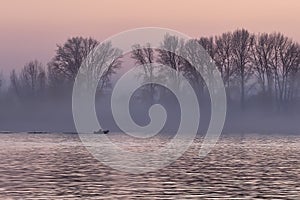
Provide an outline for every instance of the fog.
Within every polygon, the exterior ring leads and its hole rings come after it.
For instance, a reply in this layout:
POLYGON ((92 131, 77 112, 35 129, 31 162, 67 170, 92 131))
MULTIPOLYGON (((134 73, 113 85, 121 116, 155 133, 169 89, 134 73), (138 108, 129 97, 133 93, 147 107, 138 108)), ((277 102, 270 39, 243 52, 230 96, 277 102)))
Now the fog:
MULTIPOLYGON (((34 102, 27 102, 25 105, 20 103, 16 104, 11 103, 1 104, 0 123, 1 131, 25 132, 28 131, 65 132, 76 132, 72 114, 72 100, 71 97, 58 100, 53 99, 34 102)), ((244 109, 240 109, 239 102, 228 103, 226 118, 223 131, 223 134, 239 134, 250 133, 273 134, 298 134, 300 130, 299 124, 300 116, 297 108, 291 110, 279 112, 270 110, 258 103, 253 103, 244 109)), ((174 95, 170 95, 170 97, 160 99, 154 103, 163 105, 167 112, 167 120, 164 127, 160 132, 174 134, 177 130, 180 123, 180 109, 179 104, 174 95)), ((121 131, 114 121, 111 110, 111 94, 107 94, 97 98, 96 103, 97 116, 101 127, 111 130, 113 132, 119 132, 121 131)), ((143 126, 147 125, 150 121, 148 112, 150 107, 153 103, 146 99, 142 101, 134 97, 130 100, 130 111, 132 118, 138 125, 143 126)), ((199 106, 200 110, 199 134, 205 134, 210 120, 210 102, 207 100, 200 100, 199 106)), ((142 89, 138 89, 137 93, 142 89)))

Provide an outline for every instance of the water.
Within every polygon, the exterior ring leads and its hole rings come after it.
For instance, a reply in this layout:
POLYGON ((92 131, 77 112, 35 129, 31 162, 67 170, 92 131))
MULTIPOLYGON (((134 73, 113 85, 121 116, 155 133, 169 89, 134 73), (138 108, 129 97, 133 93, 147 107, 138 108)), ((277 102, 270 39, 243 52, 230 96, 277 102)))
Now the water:
MULTIPOLYGON (((0 134, 0 199, 118 199, 205 199, 260 199, 264 198, 271 199, 300 199, 300 136, 261 136, 255 135, 243 136, 227 136, 222 138, 212 152, 204 159, 198 158, 199 140, 195 140, 191 148, 178 160, 164 169, 140 175, 131 175, 111 169, 94 159, 82 145, 77 135, 73 134, 38 134, 14 133, 12 134, 0 134)), ((165 138, 158 138, 150 141, 150 145, 140 145, 132 139, 127 139, 116 134, 109 135, 113 141, 121 143, 129 149, 134 146, 143 151, 148 150, 142 148, 159 146, 167 142, 165 138)))

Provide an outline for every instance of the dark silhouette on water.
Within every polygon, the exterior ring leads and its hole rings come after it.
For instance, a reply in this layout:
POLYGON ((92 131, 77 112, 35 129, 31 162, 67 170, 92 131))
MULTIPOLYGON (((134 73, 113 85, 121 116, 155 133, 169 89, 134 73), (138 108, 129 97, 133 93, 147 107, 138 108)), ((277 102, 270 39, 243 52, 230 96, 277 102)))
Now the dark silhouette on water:
POLYGON ((105 130, 99 129, 98 131, 94 131, 94 134, 108 134, 109 132, 109 130, 105 130))

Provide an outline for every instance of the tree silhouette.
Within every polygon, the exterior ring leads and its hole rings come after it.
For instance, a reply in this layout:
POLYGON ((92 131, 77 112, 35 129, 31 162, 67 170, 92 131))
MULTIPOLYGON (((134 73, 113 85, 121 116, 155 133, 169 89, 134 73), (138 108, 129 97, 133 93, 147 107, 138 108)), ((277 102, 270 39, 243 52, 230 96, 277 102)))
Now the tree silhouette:
MULTIPOLYGON (((155 62, 155 58, 154 55, 155 51, 152 47, 151 49, 151 45, 149 43, 145 45, 147 46, 142 46, 138 44, 132 46, 131 58, 135 60, 135 64, 138 65, 143 65, 144 72, 145 73, 141 75, 144 80, 147 81, 152 81, 155 79, 154 74, 153 68, 151 65, 155 62)), ((147 86, 144 87, 145 91, 143 95, 144 96, 148 96, 148 98, 150 98, 152 102, 154 102, 155 84, 149 84, 149 86, 145 85, 147 86)))
POLYGON ((279 33, 277 33, 272 35, 274 44, 273 51, 273 55, 272 59, 269 59, 270 64, 274 76, 275 88, 275 99, 280 110, 286 104, 294 98, 295 94, 294 87, 295 77, 299 70, 299 44, 295 43, 290 39, 279 33))
POLYGON ((0 73, 0 90, 1 90, 3 82, 3 76, 1 72, 0 73))
POLYGON ((29 94, 34 97, 37 96, 38 93, 42 93, 45 89, 46 79, 46 75, 41 63, 40 63, 36 60, 30 62, 24 66, 20 74, 19 81, 20 79, 20 84, 22 85, 23 89, 24 90, 28 91, 29 94))
MULTIPOLYGON (((172 79, 168 81, 173 81, 173 84, 180 90, 181 85, 179 75, 180 71, 182 71, 185 65, 185 61, 181 56, 183 52, 184 48, 184 40, 180 39, 176 36, 171 36, 173 35, 166 34, 164 37, 162 43, 161 41, 160 49, 157 50, 158 54, 157 62, 169 67, 173 69, 171 72, 169 71, 164 71, 162 67, 161 73, 163 74, 166 73, 171 73, 164 77, 172 77, 170 78, 172 79)), ((169 94, 168 90, 164 90, 163 92, 162 90, 162 95, 167 95, 169 94)))
POLYGON ((94 48, 98 45, 98 41, 94 39, 90 38, 76 37, 74 37, 69 39, 62 45, 57 45, 56 55, 54 57, 48 65, 49 66, 49 70, 53 74, 55 74, 55 76, 63 78, 67 81, 73 82, 82 63, 82 62, 94 48))
POLYGON ((271 61, 273 54, 274 56, 274 38, 269 34, 260 34, 255 37, 255 38, 253 46, 251 51, 252 55, 251 55, 253 67, 258 80, 258 84, 259 84, 262 91, 263 97, 265 99, 270 103, 273 91, 274 80, 273 79, 272 69, 270 65, 270 59, 271 61))
POLYGON ((36 60, 32 61, 31 61, 25 65, 24 66, 21 71, 19 75, 17 74, 15 70, 12 71, 10 77, 11 85, 11 89, 14 94, 22 100, 28 99, 33 100, 31 99, 36 99, 41 97, 45 94, 46 86, 46 74, 41 63, 36 60))
POLYGON ((253 44, 254 39, 254 35, 251 35, 247 30, 243 29, 239 30, 235 30, 237 31, 233 32, 232 41, 232 46, 233 50, 232 51, 233 61, 235 66, 237 70, 237 73, 240 84, 241 93, 240 97, 241 107, 244 108, 245 104, 245 87, 246 83, 249 79, 252 74, 252 68, 250 64, 251 60, 251 56, 250 51, 253 44))
POLYGON ((232 44, 233 36, 231 32, 227 32, 229 33, 224 33, 220 36, 215 37, 215 41, 216 45, 215 50, 216 51, 215 60, 224 82, 225 88, 227 92, 228 99, 230 99, 230 90, 231 84, 235 75, 237 71, 237 69, 233 62, 234 62, 233 57, 233 48, 232 44))
MULTIPOLYGON (((179 73, 181 73, 188 79, 198 95, 208 95, 207 86, 197 69, 207 78, 215 73, 209 66, 213 61, 220 71, 231 106, 236 106, 239 101, 241 109, 255 101, 255 105, 280 110, 284 110, 299 104, 300 86, 300 47, 298 43, 280 33, 267 33, 253 34, 244 29, 240 29, 233 32, 227 32, 219 35, 184 41, 175 36, 166 34, 161 43, 160 49, 153 49, 149 43, 144 46, 137 44, 132 46, 131 58, 135 61, 135 65, 144 65, 144 73, 140 76, 146 81, 158 78, 164 80, 167 76, 166 71, 161 70, 158 77, 150 65, 157 62, 170 67, 175 70, 170 75, 180 89, 179 73), (205 49, 210 58, 208 63, 204 63, 203 54, 205 49), (189 62, 181 56, 188 57, 189 62), (203 48, 199 48, 199 43, 203 48)), ((69 39, 62 45, 57 46, 56 54, 48 64, 47 71, 44 71, 42 64, 35 60, 26 64, 19 72, 12 70, 10 74, 10 80, 7 93, 1 92, 3 97, 7 94, 9 100, 11 94, 20 100, 29 99, 38 99, 44 96, 50 98, 54 96, 59 98, 71 93, 74 80, 82 64, 86 66, 87 80, 94 80, 93 84, 97 84, 98 92, 109 86, 111 77, 121 65, 120 57, 122 53, 109 42, 99 44, 97 40, 90 38, 74 37, 69 39), (103 65, 110 62, 109 66, 103 65), (97 67, 95 63, 101 63, 97 67)), ((170 94, 165 88, 158 87, 154 84, 144 86, 143 97, 150 99, 154 103, 154 96, 159 97, 170 94)), ((3 86, 3 78, 0 77, 0 86, 3 91, 7 88, 3 86)))
MULTIPOLYGON (((48 65, 49 83, 49 87, 52 91, 52 93, 56 93, 61 90, 70 89, 72 86, 79 69, 84 61, 86 61, 86 65, 89 61, 92 66, 90 70, 92 80, 96 80, 96 78, 99 74, 103 68, 102 69, 101 63, 105 63, 108 59, 113 58, 119 57, 121 54, 119 50, 112 47, 110 42, 103 43, 99 45, 99 43, 97 40, 90 38, 74 37, 69 39, 62 45, 57 46, 56 54, 48 65), (96 67, 93 65, 95 61, 100 65, 96 67), (86 60, 88 56, 90 60, 86 60), (97 60, 91 60, 91 58, 95 59, 97 60)), ((113 60, 111 64, 103 74, 98 84, 99 91, 109 84, 109 77, 114 73, 116 68, 120 66, 120 60, 113 60)), ((63 92, 58 92, 60 94, 63 92)))

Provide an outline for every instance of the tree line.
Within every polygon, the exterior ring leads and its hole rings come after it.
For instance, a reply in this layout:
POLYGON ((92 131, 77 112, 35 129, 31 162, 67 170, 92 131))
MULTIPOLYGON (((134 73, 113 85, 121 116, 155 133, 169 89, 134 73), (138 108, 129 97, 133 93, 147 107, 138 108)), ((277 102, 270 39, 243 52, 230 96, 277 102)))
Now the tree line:
MULTIPOLYGON (((109 42, 99 45, 99 42, 94 38, 72 37, 66 41, 63 45, 58 45, 54 56, 45 66, 37 60, 32 60, 27 63, 18 71, 14 69, 10 73, 8 86, 5 91, 3 88, 0 96, 2 96, 2 101, 19 104, 34 102, 39 102, 44 100, 63 99, 66 97, 70 97, 74 81, 81 64, 93 49, 97 47, 101 48, 102 52, 105 52, 105 58, 107 58, 122 54, 118 49, 112 47, 109 42)), ((109 78, 119 68, 121 63, 115 61, 110 66, 101 79, 99 83, 99 90, 108 86, 110 82, 109 78)), ((0 76, 0 88, 3 80, 0 76)))
POLYGON ((299 98, 299 87, 300 47, 298 43, 280 33, 273 33, 251 34, 245 29, 222 34, 221 36, 205 38, 201 38, 200 42, 216 63, 221 73, 227 90, 227 94, 230 99, 230 93, 235 87, 239 89, 240 97, 240 101, 243 107, 247 98, 256 98, 261 101, 278 109, 282 109, 296 102, 299 98))
MULTIPOLYGON (((300 44, 280 33, 264 33, 254 34, 244 29, 240 29, 232 32, 228 32, 217 36, 205 37, 188 41, 181 41, 178 37, 174 36, 166 35, 160 47, 164 48, 155 51, 151 49, 149 44, 143 47, 139 45, 134 46, 132 56, 138 64, 146 65, 150 63, 157 62, 169 66, 174 69, 183 73, 190 80, 198 94, 208 94, 207 88, 200 74, 196 72, 195 67, 200 64, 201 74, 208 76, 213 73, 211 68, 203 63, 203 53, 195 43, 200 44, 206 51, 209 55, 221 74, 224 84, 229 104, 237 107, 238 102, 240 108, 244 109, 251 104, 271 110, 285 110, 295 107, 299 100, 299 90, 300 78, 299 74, 300 64, 300 44), (180 56, 184 54, 192 63, 188 62, 180 56), (176 56, 175 54, 170 52, 176 52, 176 56)), ((145 74, 150 78, 153 73, 149 69, 145 69, 145 74)), ((153 86, 150 86, 150 91, 154 91, 153 86)))
MULTIPOLYGON (((235 105, 239 104, 240 108, 245 109, 253 103, 274 110, 282 110, 295 107, 299 101, 299 95, 300 78, 299 74, 300 64, 300 44, 281 33, 263 33, 255 34, 243 29, 239 29, 232 32, 227 32, 220 35, 184 41, 175 36, 166 34, 161 44, 162 49, 151 48, 151 43, 144 46, 137 44, 133 45, 130 57, 138 65, 144 65, 144 73, 142 78, 147 79, 157 78, 148 64, 159 63, 166 65, 183 74, 191 83, 199 96, 205 96, 207 92, 207 87, 199 73, 195 69, 196 65, 203 65, 201 49, 197 49, 196 43, 201 45, 208 54, 220 72, 224 83, 229 104, 235 105), (193 63, 187 62, 181 55, 185 55, 193 63)), ((20 103, 57 98, 70 94, 76 75, 83 61, 92 50, 99 45, 98 41, 92 38, 74 37, 69 39, 62 45, 58 45, 54 56, 46 66, 36 60, 31 61, 24 65, 20 71, 12 70, 10 74, 8 87, 3 89, 3 76, 0 76, 1 100, 16 103, 20 103)), ((99 83, 99 92, 110 86, 112 76, 122 66, 121 51, 107 42, 100 45, 104 58, 121 57, 117 61, 112 63, 105 72, 99 83)), ((158 91, 155 85, 151 84, 145 88, 145 97, 153 98, 158 91)), ((208 68, 202 68, 204 74, 214 73, 208 68)), ((175 72, 174 77, 178 76, 175 72)))

